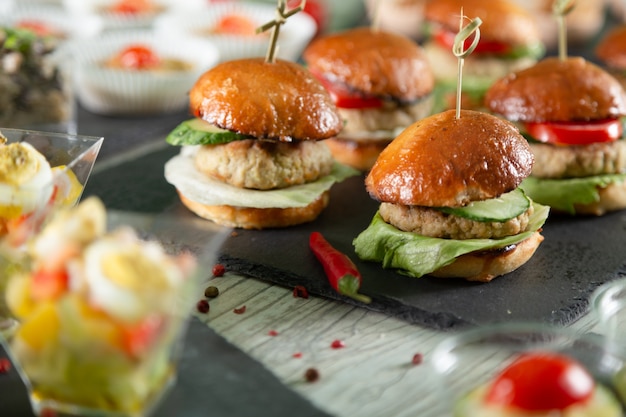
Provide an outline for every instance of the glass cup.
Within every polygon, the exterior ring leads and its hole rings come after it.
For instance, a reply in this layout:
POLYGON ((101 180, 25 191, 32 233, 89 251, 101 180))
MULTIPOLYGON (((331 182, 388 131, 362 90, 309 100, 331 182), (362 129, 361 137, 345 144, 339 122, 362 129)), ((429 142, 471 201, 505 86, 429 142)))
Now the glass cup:
MULTIPOLYGON (((106 214, 107 231, 121 234, 122 238, 116 245, 123 245, 132 236, 135 241, 153 245, 139 256, 133 251, 133 260, 148 254, 160 271, 169 271, 167 283, 177 283, 165 289, 144 274, 137 274, 141 279, 135 295, 146 302, 132 321, 119 317, 120 311, 128 311, 129 302, 114 303, 115 299, 122 300, 130 294, 122 291, 116 297, 110 293, 104 298, 97 298, 94 281, 86 278, 84 284, 88 289, 72 287, 57 297, 40 304, 21 316, 10 333, 5 333, 2 342, 26 387, 33 412, 37 415, 119 417, 145 417, 155 411, 176 380, 178 357, 192 308, 201 295, 201 284, 212 265, 219 246, 226 237, 229 230, 207 222, 201 226, 169 216, 122 212, 115 211, 106 214), (157 252, 174 261, 175 270, 163 263, 157 252), (93 297, 101 301, 94 304, 93 297)), ((19 307, 19 276, 13 275, 7 290, 2 295, 15 310, 29 307, 23 304, 19 307)), ((78 204, 77 208, 95 212, 94 196, 78 204)), ((95 277, 86 250, 83 257, 85 276, 95 277)), ((119 258, 102 255, 100 265, 118 265, 119 258)), ((96 253, 94 248, 100 241, 86 245, 91 254, 96 253)), ((119 276, 102 266, 107 277, 119 276)), ((49 227, 58 224, 54 218, 49 227)), ((46 236, 46 228, 40 236, 46 236)))
MULTIPOLYGON (((533 413, 527 411, 517 414, 508 410, 511 415, 532 415, 537 417, 582 416, 621 416, 626 384, 624 357, 607 349, 603 338, 596 334, 582 334, 566 328, 551 327, 533 323, 505 323, 462 331, 446 338, 435 348, 430 358, 429 369, 436 383, 438 415, 460 417, 483 417, 504 415, 502 409, 485 409, 484 400, 492 384, 500 373, 515 360, 531 353, 564 355, 582 365, 595 380, 594 397, 581 407, 593 406, 598 408, 584 410, 579 414, 568 414, 558 409, 533 413), (598 409, 612 410, 604 414, 598 414, 598 409)), ((545 380, 533 381, 533 385, 545 384, 545 380)))
POLYGON ((58 208, 75 205, 81 198, 84 188, 92 171, 103 141, 101 137, 6 128, 0 128, 0 132, 6 139, 7 144, 22 142, 28 143, 46 158, 52 169, 53 174, 51 182, 34 186, 3 186, 4 193, 11 189, 13 193, 10 204, 0 204, 0 252, 7 252, 19 247, 45 223, 46 219, 58 208), (8 223, 12 223, 12 227, 6 228, 8 223), (16 200, 17 195, 21 196, 16 200))
POLYGON ((596 289, 590 299, 590 312, 597 321, 598 331, 604 336, 608 349, 622 354, 626 354, 626 278, 621 278, 606 283, 596 289))

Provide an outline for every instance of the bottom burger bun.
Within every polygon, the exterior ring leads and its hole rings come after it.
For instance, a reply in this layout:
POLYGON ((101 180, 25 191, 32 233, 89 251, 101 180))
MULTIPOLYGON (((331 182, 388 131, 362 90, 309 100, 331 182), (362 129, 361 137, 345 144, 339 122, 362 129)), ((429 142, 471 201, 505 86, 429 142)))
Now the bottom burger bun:
POLYGON ((331 151, 334 158, 339 162, 345 164, 361 171, 368 171, 374 164, 379 155, 382 151, 390 142, 390 140, 364 141, 358 141, 335 138, 324 141, 331 151))
POLYGON ((329 203, 329 197, 330 193, 326 191, 310 204, 304 207, 274 208, 261 208, 239 207, 224 205, 206 205, 192 200, 184 196, 182 193, 178 192, 181 202, 192 212, 201 217, 212 221, 218 224, 230 227, 248 229, 256 229, 279 228, 292 226, 312 221, 317 218, 329 203))
POLYGON ((544 238, 539 232, 536 232, 528 238, 520 243, 502 248, 492 250, 475 252, 460 256, 452 263, 440 268, 429 275, 439 278, 463 278, 469 281, 488 282, 498 276, 507 274, 517 269, 523 265, 532 257, 544 238))

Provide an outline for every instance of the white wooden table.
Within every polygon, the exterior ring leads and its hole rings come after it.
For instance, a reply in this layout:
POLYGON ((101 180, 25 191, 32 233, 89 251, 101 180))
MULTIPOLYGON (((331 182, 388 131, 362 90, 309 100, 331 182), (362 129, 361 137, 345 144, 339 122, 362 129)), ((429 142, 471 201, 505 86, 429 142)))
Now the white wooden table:
MULTIPOLYGON (((233 344, 263 364, 285 384, 331 415, 339 417, 358 417, 403 416, 438 417, 432 408, 437 400, 427 362, 434 347, 450 333, 432 330, 375 312, 334 301, 311 296, 307 299, 294 297, 291 290, 227 272, 223 277, 209 279, 206 285, 217 286, 221 294, 210 302, 209 314, 196 314, 199 318, 233 344), (306 382, 305 371, 314 367, 320 374, 316 382, 306 382), (424 363, 418 365, 413 363, 414 354, 422 354, 424 363), (330 347, 335 340, 343 342, 345 347, 337 349, 330 347), (246 306, 244 314, 237 314, 233 310, 246 306)), ((585 315, 571 326, 582 332, 593 330, 595 324, 590 315, 585 315)))

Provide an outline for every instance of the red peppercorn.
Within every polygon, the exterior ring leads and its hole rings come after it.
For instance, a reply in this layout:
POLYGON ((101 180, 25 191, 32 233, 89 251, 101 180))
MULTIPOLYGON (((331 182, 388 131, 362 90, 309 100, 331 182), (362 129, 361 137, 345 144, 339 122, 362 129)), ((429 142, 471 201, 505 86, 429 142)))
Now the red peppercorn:
POLYGON ((11 368, 11 363, 9 359, 7 358, 0 358, 0 374, 3 374, 9 372, 11 368))
POLYGON ((423 360, 423 354, 419 353, 415 353, 417 354, 414 354, 411 363, 414 365, 418 365, 422 364, 423 360))
POLYGON ((224 265, 222 264, 216 264, 213 266, 212 273, 214 277, 222 277, 225 273, 226 270, 224 265))
POLYGON ((246 311, 246 307, 244 304, 243 306, 236 308, 232 311, 236 314, 242 314, 246 311))
POLYGON ((335 340, 330 344, 331 348, 336 349, 342 348, 345 347, 345 343, 343 341, 339 340, 335 340))
POLYGON ((198 312, 203 313, 205 314, 209 312, 210 308, 209 302, 207 300, 203 299, 198 301, 196 306, 198 311, 198 312))
POLYGON ((278 331, 274 330, 270 330, 268 333, 269 336, 277 336, 279 334, 278 331))
POLYGON ((314 382, 318 380, 320 376, 319 372, 317 369, 313 368, 308 368, 305 372, 305 380, 308 382, 314 382))
POLYGON ((294 287, 293 292, 293 296, 296 298, 303 298, 308 299, 309 295, 307 289, 303 286, 299 285, 294 287))

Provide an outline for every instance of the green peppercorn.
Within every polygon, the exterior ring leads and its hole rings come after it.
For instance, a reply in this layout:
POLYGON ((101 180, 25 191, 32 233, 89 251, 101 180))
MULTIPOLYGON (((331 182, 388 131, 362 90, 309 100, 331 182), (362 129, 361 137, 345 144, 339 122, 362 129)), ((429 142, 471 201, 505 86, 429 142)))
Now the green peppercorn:
POLYGON ((213 286, 210 286, 206 288, 204 294, 207 298, 214 298, 218 296, 219 295, 219 291, 217 287, 213 286))

